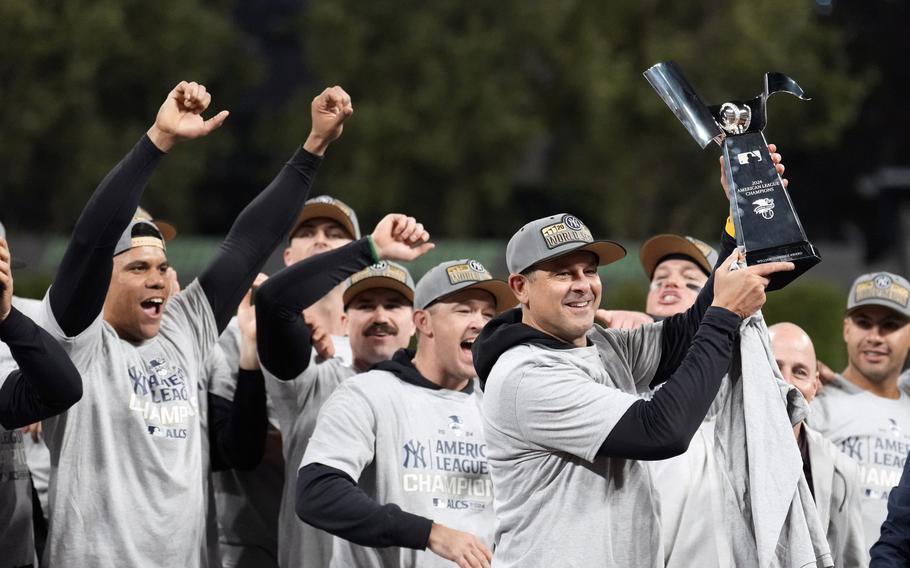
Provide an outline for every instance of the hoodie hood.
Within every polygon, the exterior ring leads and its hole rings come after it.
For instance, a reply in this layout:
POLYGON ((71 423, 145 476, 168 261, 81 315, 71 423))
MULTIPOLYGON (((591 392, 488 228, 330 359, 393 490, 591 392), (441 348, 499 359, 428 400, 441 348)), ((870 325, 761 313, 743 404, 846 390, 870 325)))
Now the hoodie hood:
POLYGON ((552 349, 575 349, 574 345, 564 342, 521 322, 522 312, 520 307, 504 312, 487 323, 473 344, 472 349, 475 370, 480 380, 481 389, 485 388, 486 382, 492 368, 502 353, 515 346, 523 344, 533 344, 552 349))
MULTIPOLYGON (((400 349, 393 355, 392 359, 378 363, 370 369, 386 371, 394 375, 404 382, 420 387, 432 390, 442 390, 442 387, 431 381, 419 373, 413 363, 413 359, 416 353, 414 349, 400 349)), ((460 392, 471 394, 474 388, 474 382, 472 379, 460 392)))

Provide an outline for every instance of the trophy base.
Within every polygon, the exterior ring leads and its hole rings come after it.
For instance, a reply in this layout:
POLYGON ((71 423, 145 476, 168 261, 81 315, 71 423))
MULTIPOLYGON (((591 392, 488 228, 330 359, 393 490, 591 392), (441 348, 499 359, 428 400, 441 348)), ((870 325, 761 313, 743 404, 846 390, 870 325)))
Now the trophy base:
POLYGON ((792 262, 796 265, 793 271, 780 272, 769 275, 770 282, 766 290, 770 291, 781 289, 820 262, 821 258, 816 248, 810 242, 802 242, 745 252, 746 264, 750 266, 772 262, 783 261, 792 262))

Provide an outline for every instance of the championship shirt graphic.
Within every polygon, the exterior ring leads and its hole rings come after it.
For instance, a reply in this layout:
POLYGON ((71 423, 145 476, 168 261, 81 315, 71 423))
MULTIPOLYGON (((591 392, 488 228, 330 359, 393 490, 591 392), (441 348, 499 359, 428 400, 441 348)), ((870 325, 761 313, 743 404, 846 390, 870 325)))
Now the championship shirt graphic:
POLYGON ((491 506, 493 492, 486 457, 486 445, 474 430, 458 415, 448 415, 433 434, 425 439, 411 438, 401 446, 402 490, 407 493, 417 493, 428 500, 431 508, 461 510, 482 511, 491 506))
POLYGON ((19 429, 9 430, 4 430, 0 427, 0 482, 11 482, 19 480, 25 480, 29 478, 29 471, 27 467, 25 452, 23 445, 23 434, 19 429))
POLYGON ((896 420, 888 418, 888 426, 879 427, 876 434, 847 437, 839 443, 841 450, 860 464, 862 491, 863 498, 887 500, 891 489, 899 482, 910 447, 910 434, 904 432, 896 420))
POLYGON ((131 382, 132 390, 129 403, 129 409, 142 414, 149 434, 153 436, 178 439, 187 438, 189 426, 198 414, 198 396, 194 389, 188 388, 185 371, 181 367, 172 365, 161 355, 148 360, 143 368, 130 366, 128 372, 131 382))

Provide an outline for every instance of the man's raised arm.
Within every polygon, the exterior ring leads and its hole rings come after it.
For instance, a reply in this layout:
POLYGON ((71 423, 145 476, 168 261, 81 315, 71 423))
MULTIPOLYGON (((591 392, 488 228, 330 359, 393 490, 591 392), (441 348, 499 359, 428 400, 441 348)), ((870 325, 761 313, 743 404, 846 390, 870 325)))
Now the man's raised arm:
POLYGON ((205 136, 222 125, 228 114, 226 110, 205 121, 201 115, 211 101, 211 96, 201 84, 183 81, 173 88, 159 109, 155 122, 134 147, 102 180, 80 215, 50 291, 51 308, 60 328, 70 337, 77 335, 87 328, 101 312, 111 278, 113 253, 119 238, 131 221, 143 192, 152 174, 164 155, 178 142, 205 136))
POLYGON ((330 144, 341 135, 344 121, 353 114, 351 99, 341 87, 336 86, 324 90, 311 103, 312 129, 302 148, 297 151, 263 192, 252 201, 238 216, 214 258, 199 277, 199 282, 211 306, 220 332, 226 327, 237 305, 274 249, 291 227, 308 195, 323 155, 330 144))

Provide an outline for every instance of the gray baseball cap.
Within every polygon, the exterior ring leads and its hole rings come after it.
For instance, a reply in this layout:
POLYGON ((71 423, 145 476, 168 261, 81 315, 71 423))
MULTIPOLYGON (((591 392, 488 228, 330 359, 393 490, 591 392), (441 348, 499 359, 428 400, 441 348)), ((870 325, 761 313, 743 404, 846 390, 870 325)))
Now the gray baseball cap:
MULTIPOLYGON (((12 269, 17 269, 25 267, 27 264, 12 256, 10 260, 10 265, 12 269)), ((6 232, 5 227, 1 221, 0 223, 0 238, 6 238, 6 232)))
POLYGON ((501 280, 494 279, 487 269, 478 261, 471 259, 461 259, 442 263, 429 270, 417 283, 414 296, 414 308, 419 309, 425 309, 438 300, 459 291, 469 289, 478 289, 490 293, 494 299, 497 313, 515 306, 517 301, 508 284, 501 280))
POLYGON ((857 309, 866 306, 872 305, 885 307, 893 310, 906 317, 910 318, 910 282, 901 276, 887 272, 876 272, 862 275, 855 280, 851 288, 847 304, 847 314, 857 309))
POLYGON ((711 274, 718 258, 718 252, 708 244, 694 237, 671 234, 661 234, 648 239, 641 247, 639 257, 643 268, 649 279, 653 278, 654 271, 663 260, 671 256, 683 256, 689 258, 701 268, 707 275, 711 274))
POLYGON ((410 302, 414 302, 414 282, 408 270, 402 265, 392 262, 383 260, 368 267, 354 274, 348 279, 343 295, 343 303, 345 308, 356 295, 366 290, 378 288, 390 289, 399 292, 410 302))
POLYGON ((115 248, 113 256, 116 256, 133 248, 145 246, 157 247, 166 252, 165 239, 157 226, 152 222, 146 219, 138 217, 134 217, 128 226, 123 232, 115 248))
POLYGON ((510 273, 517 274, 536 264, 576 251, 590 251, 597 256, 599 265, 606 265, 623 258, 626 254, 624 247, 612 241, 604 240, 594 240, 588 227, 578 218, 569 214, 562 213, 533 221, 525 225, 514 234, 507 245, 506 262, 510 273))
POLYGON ((306 201, 290 234, 289 239, 292 239, 303 223, 313 218, 327 218, 337 222, 356 240, 361 237, 357 216, 353 209, 340 200, 326 195, 322 195, 310 199, 306 201))

